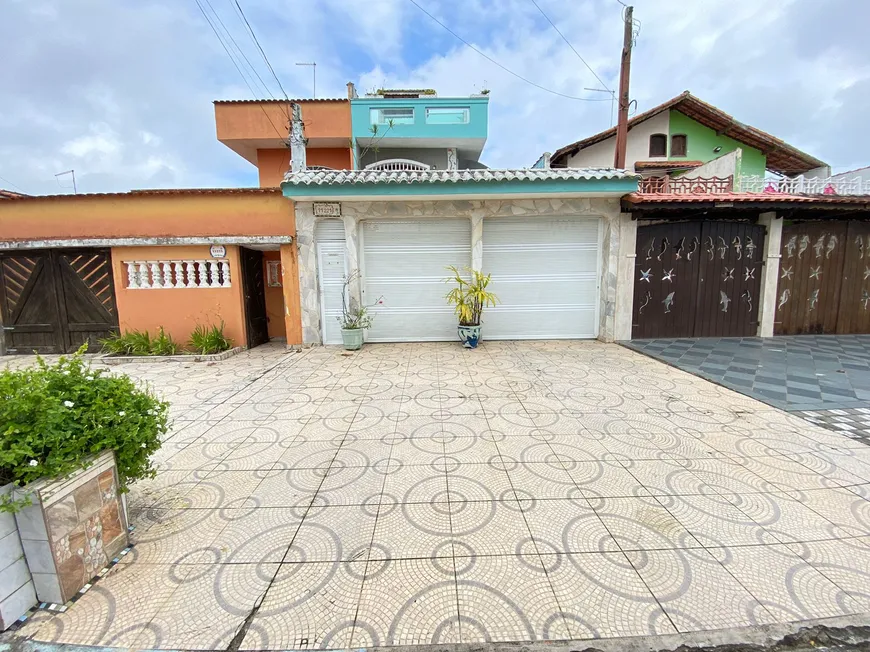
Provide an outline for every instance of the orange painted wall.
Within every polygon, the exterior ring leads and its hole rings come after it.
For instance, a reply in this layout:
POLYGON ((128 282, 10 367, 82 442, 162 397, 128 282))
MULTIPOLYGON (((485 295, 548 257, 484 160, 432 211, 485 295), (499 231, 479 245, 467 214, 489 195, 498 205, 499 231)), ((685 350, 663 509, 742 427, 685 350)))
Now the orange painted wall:
POLYGON ((76 238, 192 236, 256 235, 295 235, 295 220, 292 203, 277 191, 261 191, 245 194, 127 194, 104 196, 65 196, 58 198, 30 198, 0 202, 0 240, 76 238))
POLYGON ((124 332, 134 329, 147 330, 154 335, 161 325, 180 345, 185 345, 190 334, 197 323, 209 325, 219 323, 222 318, 225 323, 224 333, 233 340, 234 346, 247 344, 238 246, 227 246, 227 256, 230 266, 231 288, 128 289, 126 261, 139 260, 177 260, 210 258, 208 246, 186 246, 181 247, 134 247, 112 248, 111 252, 120 330, 124 332))
POLYGON ((264 267, 263 274, 266 282, 265 289, 265 300, 268 323, 268 333, 270 338, 275 337, 286 338, 286 326, 284 316, 285 312, 284 307, 284 291, 283 287, 270 287, 268 284, 268 268, 267 261, 280 261, 280 251, 266 251, 264 254, 264 267))
MULTIPOLYGON (((284 102, 215 102, 215 118, 217 139, 221 141, 238 140, 274 139, 279 138, 276 128, 282 132, 281 138, 287 138, 289 103, 284 102)), ((341 101, 300 101, 305 132, 305 137, 309 139, 334 138, 351 139, 350 103, 346 100, 341 101)))
MULTIPOLYGON (((259 172, 259 182, 261 187, 278 187, 283 180, 284 174, 289 170, 291 158, 289 149, 257 149, 257 165, 259 172)), ((308 148, 306 152, 306 165, 311 166, 324 166, 340 170, 352 169, 351 149, 347 148, 308 148)))

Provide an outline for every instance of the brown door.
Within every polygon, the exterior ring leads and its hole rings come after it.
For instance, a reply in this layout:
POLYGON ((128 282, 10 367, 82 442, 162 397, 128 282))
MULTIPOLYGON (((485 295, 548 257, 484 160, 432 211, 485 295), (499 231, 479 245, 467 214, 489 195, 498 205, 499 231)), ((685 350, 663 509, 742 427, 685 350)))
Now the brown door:
POLYGON ((779 279, 778 283, 774 327, 775 334, 818 334, 838 332, 838 314, 840 309, 848 228, 847 222, 822 221, 788 224, 783 226, 779 279))
POLYGON ((636 259, 633 322, 632 336, 636 338, 711 337, 755 336, 758 324, 758 298, 760 291, 763 246, 765 233, 763 227, 743 222, 709 221, 695 221, 638 227, 636 259))
POLYGON ((109 253, 105 250, 44 250, 27 252, 12 252, 0 254, 0 309, 6 334, 7 353, 58 353, 74 351, 87 340, 91 352, 99 350, 98 340, 117 330, 118 323, 109 253))
POLYGON ((849 334, 870 333, 870 222, 861 222, 853 221, 848 224, 846 240, 843 244, 845 258, 836 332, 840 334, 849 334))
POLYGON ((242 280, 244 296, 247 337, 247 347, 252 348, 269 341, 267 316, 265 300, 265 291, 263 255, 261 251, 240 247, 240 257, 242 269, 242 280))

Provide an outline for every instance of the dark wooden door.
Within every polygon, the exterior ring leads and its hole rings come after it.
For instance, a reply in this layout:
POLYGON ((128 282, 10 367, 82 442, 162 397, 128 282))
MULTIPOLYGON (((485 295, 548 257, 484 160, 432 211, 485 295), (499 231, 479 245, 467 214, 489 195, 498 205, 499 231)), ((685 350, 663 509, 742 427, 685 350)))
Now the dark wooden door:
POLYGON ((108 250, 46 250, 23 252, 7 252, 0 254, 0 310, 6 334, 7 353, 61 353, 76 350, 83 342, 88 342, 90 351, 99 351, 98 340, 117 330, 118 323, 110 258, 108 250))
POLYGON ((818 334, 838 332, 838 326, 844 271, 848 226, 846 222, 820 221, 787 224, 783 227, 779 276, 774 325, 774 334, 818 334))
POLYGON ((870 222, 853 221, 848 223, 846 240, 843 244, 844 254, 844 266, 836 332, 840 334, 853 334, 870 333, 870 222))
POLYGON ((265 300, 265 291, 263 255, 261 251, 240 247, 240 256, 242 271, 242 280, 244 296, 247 337, 247 347, 252 348, 269 341, 267 316, 265 300))
POLYGON ((662 224, 638 227, 632 337, 637 338, 672 337, 735 337, 756 335, 758 326, 758 299, 760 292, 763 247, 765 234, 764 227, 743 222, 711 221, 694 221, 662 224))

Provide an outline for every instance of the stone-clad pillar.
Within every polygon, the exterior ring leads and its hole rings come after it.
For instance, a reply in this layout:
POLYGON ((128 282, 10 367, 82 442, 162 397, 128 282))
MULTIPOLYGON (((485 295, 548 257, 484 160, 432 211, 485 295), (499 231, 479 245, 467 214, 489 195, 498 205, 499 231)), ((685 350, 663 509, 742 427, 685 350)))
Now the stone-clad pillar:
POLYGON ((318 289, 315 238, 315 219, 313 213, 313 204, 309 202, 296 202, 295 211, 297 233, 296 240, 298 259, 299 291, 300 296, 302 335, 303 345, 321 344, 320 301, 318 289))
POLYGON ((633 300, 637 231, 637 222, 631 218, 631 213, 621 213, 619 217, 620 231, 617 268, 617 278, 614 323, 614 340, 618 341, 631 340, 633 313, 633 300))
MULTIPOLYGON (((358 245, 359 237, 359 221, 355 217, 346 215, 342 217, 344 225, 345 237, 346 274, 350 275, 355 272, 359 272, 349 286, 349 291, 351 304, 363 305, 362 291, 361 286, 361 271, 359 259, 359 249, 358 245)), ((368 301, 372 301, 376 298, 367 298, 368 301)))
POLYGON ((777 297, 776 295, 779 277, 782 229, 783 225, 782 219, 778 218, 775 212, 767 212, 759 215, 758 223, 766 228, 766 233, 763 259, 764 263, 761 279, 761 299, 759 303, 759 316, 757 333, 759 337, 773 337, 777 297))
POLYGON ((483 271, 483 215, 481 210, 473 210, 471 214, 471 265, 474 270, 483 271))

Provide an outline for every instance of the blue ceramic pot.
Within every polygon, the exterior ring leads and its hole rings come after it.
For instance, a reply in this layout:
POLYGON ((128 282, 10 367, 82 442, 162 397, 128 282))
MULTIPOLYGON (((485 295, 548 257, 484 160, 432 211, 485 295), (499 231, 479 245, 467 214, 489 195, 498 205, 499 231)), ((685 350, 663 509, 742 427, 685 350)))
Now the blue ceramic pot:
POLYGON ((465 348, 476 348, 481 338, 481 325, 471 326, 466 326, 460 325, 458 328, 458 335, 465 348))

